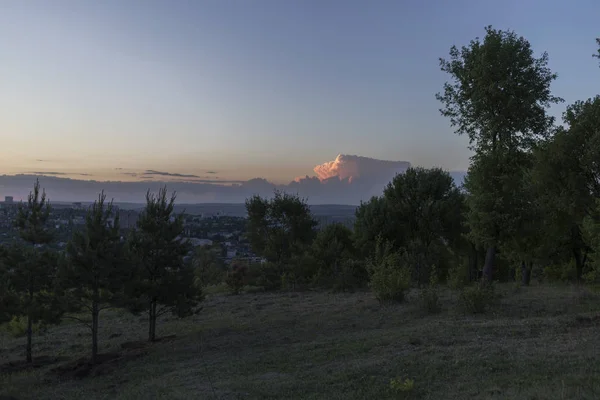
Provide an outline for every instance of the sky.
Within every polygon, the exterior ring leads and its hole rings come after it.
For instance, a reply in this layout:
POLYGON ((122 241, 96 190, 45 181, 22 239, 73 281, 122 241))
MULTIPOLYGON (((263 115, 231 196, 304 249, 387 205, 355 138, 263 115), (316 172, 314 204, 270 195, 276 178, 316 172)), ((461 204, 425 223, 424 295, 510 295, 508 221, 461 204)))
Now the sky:
POLYGON ((446 57, 451 44, 464 45, 477 36, 483 36, 485 25, 514 30, 529 40, 537 54, 548 51, 551 69, 559 74, 552 91, 567 101, 551 110, 558 117, 567 104, 596 95, 600 87, 597 62, 591 58, 599 32, 600 1, 594 0, 567 2, 539 0, 476 1, 316 0, 112 0, 98 1, 64 0, 1 0, 0 9, 0 174, 52 172, 76 179, 138 180, 145 170, 196 175, 218 180, 244 180, 259 177, 283 184, 299 176, 314 175, 313 166, 332 160, 341 153, 387 160, 400 160, 424 167, 438 166, 450 170, 467 170, 469 159, 466 138, 457 136, 439 112, 440 105, 434 97, 448 77, 439 69, 438 57, 446 57))

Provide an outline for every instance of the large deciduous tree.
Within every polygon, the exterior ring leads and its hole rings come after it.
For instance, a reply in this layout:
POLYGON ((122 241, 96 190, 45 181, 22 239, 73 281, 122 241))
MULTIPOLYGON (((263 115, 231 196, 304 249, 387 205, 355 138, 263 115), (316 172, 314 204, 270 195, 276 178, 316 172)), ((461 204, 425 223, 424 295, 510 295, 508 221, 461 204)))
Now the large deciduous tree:
POLYGON ((600 95, 586 101, 579 101, 568 107, 563 117, 566 128, 561 127, 550 141, 536 153, 536 163, 533 172, 537 190, 537 194, 547 222, 547 240, 552 241, 552 248, 566 250, 562 253, 570 254, 575 263, 577 279, 581 278, 590 250, 582 231, 584 218, 593 214, 596 207, 596 201, 600 196, 600 95))
POLYGON ((171 313, 179 317, 189 316, 199 311, 197 306, 203 298, 201 288, 194 283, 194 270, 192 266, 185 263, 184 258, 191 250, 190 244, 183 236, 184 229, 183 215, 174 215, 175 192, 168 198, 166 187, 160 189, 157 195, 147 192, 146 205, 139 217, 136 228, 130 237, 129 246, 132 262, 137 265, 135 277, 128 285, 127 292, 130 298, 140 299, 133 305, 135 310, 142 309, 148 311, 148 341, 156 341, 156 325, 158 317, 167 313, 171 313))
POLYGON ((67 260, 62 264, 59 275, 61 286, 65 289, 67 294, 66 299, 72 311, 84 311, 89 313, 89 320, 73 316, 69 317, 86 325, 91 331, 92 338, 91 359, 92 364, 96 363, 98 352, 98 339, 99 315, 101 311, 121 304, 124 282, 132 278, 123 259, 123 246, 120 235, 119 216, 114 210, 112 202, 105 204, 106 195, 102 192, 88 211, 83 229, 74 233, 72 238, 67 247, 67 260))
POLYGON ((29 194, 27 203, 19 206, 18 212, 15 223, 21 242, 13 244, 8 251, 9 282, 16 297, 16 301, 13 316, 25 316, 27 320, 27 334, 26 357, 27 362, 32 362, 32 334, 33 324, 40 322, 45 323, 54 323, 59 321, 62 312, 53 293, 53 285, 57 268, 57 255, 46 247, 54 239, 49 225, 50 207, 44 190, 40 188, 39 180, 35 181, 33 192, 29 194))
POLYGON ((414 278, 417 282, 426 282, 429 277, 429 268, 434 264, 442 262, 440 250, 460 236, 462 229, 463 198, 449 173, 438 168, 429 169, 419 168, 410 168, 403 174, 398 174, 384 190, 384 197, 387 203, 394 226, 394 239, 411 254, 414 263, 412 267, 414 278))
POLYGON ((562 100, 551 94, 550 86, 556 75, 547 68, 548 58, 546 52, 536 59, 529 42, 511 31, 500 31, 487 26, 484 40, 477 38, 461 48, 451 46, 449 59, 440 59, 441 70, 451 75, 452 80, 444 85, 444 91, 435 95, 444 107, 440 110, 443 116, 448 117, 457 134, 465 134, 469 137, 470 147, 474 152, 468 178, 465 183, 471 199, 467 220, 472 232, 472 238, 478 243, 487 247, 483 276, 485 281, 491 281, 497 250, 507 233, 513 229, 506 225, 515 219, 511 210, 514 194, 510 186, 515 182, 521 181, 524 167, 521 163, 524 153, 530 152, 540 141, 548 136, 554 121, 546 112, 550 105, 562 100))

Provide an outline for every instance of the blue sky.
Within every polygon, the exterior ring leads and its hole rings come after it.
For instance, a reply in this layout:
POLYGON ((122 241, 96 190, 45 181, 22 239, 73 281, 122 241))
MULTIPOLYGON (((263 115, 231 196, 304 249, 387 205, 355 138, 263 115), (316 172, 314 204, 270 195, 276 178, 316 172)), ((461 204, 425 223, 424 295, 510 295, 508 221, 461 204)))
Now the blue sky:
MULTIPOLYGON (((205 0, 111 0, 103 1, 59 0, 5 0, 0 5, 0 140, 0 173, 16 173, 42 170, 90 174, 96 178, 121 179, 115 168, 133 171, 149 169, 199 174, 207 170, 217 170, 223 179, 246 179, 261 176, 281 183, 311 172, 312 167, 344 153, 458 170, 468 168, 467 140, 453 134, 447 120, 440 116, 435 96, 447 78, 439 69, 438 58, 447 56, 451 44, 461 45, 483 34, 485 25, 514 30, 528 39, 537 53, 548 50, 551 68, 560 75, 552 90, 568 103, 593 96, 600 91, 600 70, 591 55, 595 50, 594 39, 600 35, 598 1, 556 2, 537 0, 481 1, 205 0)), ((565 103, 552 110, 559 116, 565 103)))

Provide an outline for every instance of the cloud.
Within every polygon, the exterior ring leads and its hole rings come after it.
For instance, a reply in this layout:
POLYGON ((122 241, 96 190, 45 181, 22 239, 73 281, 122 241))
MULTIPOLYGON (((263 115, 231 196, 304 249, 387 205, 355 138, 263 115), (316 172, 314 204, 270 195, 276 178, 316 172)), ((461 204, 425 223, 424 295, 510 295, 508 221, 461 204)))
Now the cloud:
POLYGON ((217 172, 215 171, 206 171, 207 174, 217 174, 217 172))
POLYGON ((120 167, 116 167, 118 168, 115 168, 115 170, 122 170, 124 169, 120 167))
MULTIPOLYGON (((166 185, 169 191, 175 190, 178 194, 178 203, 243 203, 245 199, 253 195, 271 197, 276 189, 305 197, 310 204, 338 204, 357 205, 373 196, 382 194, 384 188, 396 174, 404 172, 411 164, 405 161, 387 161, 352 155, 341 154, 331 161, 315 166, 315 175, 298 178, 288 184, 277 185, 261 177, 245 181, 239 180, 221 180, 216 176, 202 176, 187 174, 179 174, 150 170, 143 172, 120 172, 125 176, 136 177, 137 181, 102 181, 67 178, 60 172, 40 172, 17 175, 0 175, 0 184, 3 194, 26 198, 36 178, 41 174, 40 181, 53 201, 93 201, 102 190, 117 202, 143 203, 147 190, 155 192, 166 185)), ((461 183, 466 173, 461 171, 450 172, 457 184, 461 183)))
POLYGON ((69 174, 61 172, 43 171, 44 172, 39 171, 37 172, 31 172, 32 174, 39 175, 54 175, 58 176, 67 175, 69 174))
POLYGON ((200 178, 200 176, 196 175, 188 174, 172 173, 153 170, 146 170, 143 174, 149 175, 153 175, 164 176, 173 177, 192 178, 200 178))
POLYGON ((74 176, 72 175, 79 176, 93 176, 92 174, 84 173, 67 173, 63 172, 43 171, 39 171, 35 172, 30 172, 31 174, 38 175, 59 176, 65 176, 69 175, 74 176))
POLYGON ((369 178, 393 175, 406 171, 411 166, 409 162, 403 161, 393 161, 381 160, 354 155, 349 155, 339 154, 334 160, 315 166, 314 171, 319 179, 324 180, 335 177, 341 180, 347 180, 352 181, 361 178, 369 178))

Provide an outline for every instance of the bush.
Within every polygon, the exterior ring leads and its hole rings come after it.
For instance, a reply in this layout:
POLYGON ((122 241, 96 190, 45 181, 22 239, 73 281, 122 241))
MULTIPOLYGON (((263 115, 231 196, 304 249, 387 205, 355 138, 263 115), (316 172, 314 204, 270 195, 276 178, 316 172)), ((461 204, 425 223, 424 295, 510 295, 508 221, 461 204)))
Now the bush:
POLYGON ((470 279, 469 272, 469 266, 466 264, 457 263, 448 270, 448 274, 447 281, 449 287, 453 289, 460 289, 467 285, 470 279))
POLYGON ((347 292, 366 287, 369 281, 369 276, 364 262, 357 260, 347 259, 340 262, 339 266, 332 271, 324 267, 319 269, 313 280, 313 285, 323 288, 327 288, 331 289, 335 292, 347 292))
POLYGON ((430 314, 435 314, 441 312, 441 306, 439 301, 438 288, 438 281, 437 272, 434 265, 431 270, 429 286, 421 290, 420 296, 423 308, 430 314))
POLYGON ((346 260, 341 265, 338 275, 333 277, 332 289, 337 292, 343 292, 352 291, 366 286, 369 280, 368 273, 363 262, 355 260, 346 260))
POLYGON ((405 265, 402 255, 398 252, 392 251, 392 245, 388 242, 384 243, 378 238, 375 255, 368 263, 368 269, 370 276, 370 283, 369 285, 380 302, 403 302, 405 293, 410 286, 411 271, 405 265))
POLYGON ((474 314, 483 313, 487 310, 490 305, 492 305, 495 299, 494 287, 490 284, 477 283, 477 284, 463 288, 460 294, 460 299, 466 311, 474 314))
MULTIPOLYGON (((4 330, 10 335, 16 338, 25 337, 27 330, 27 318, 23 316, 15 316, 8 322, 3 326, 4 330)), ((38 322, 33 324, 33 333, 39 334, 44 332, 45 334, 46 328, 43 324, 38 322)))
POLYGON ((226 276, 225 282, 228 286, 232 294, 239 294, 244 286, 247 284, 248 276, 248 267, 243 264, 234 262, 231 267, 226 276))
POLYGON ((217 285, 223 282, 226 276, 225 271, 222 267, 215 263, 210 263, 206 264, 199 264, 195 269, 195 282, 199 287, 203 287, 217 285))
POLYGON ((543 274, 544 278, 551 282, 564 282, 575 281, 577 277, 576 268, 574 262, 571 261, 567 264, 553 264, 546 266, 543 270, 543 274))
POLYGON ((251 277, 252 281, 252 285, 264 288, 264 290, 268 291, 272 291, 280 289, 281 285, 281 275, 279 267, 275 264, 270 262, 266 262, 252 267, 252 272, 251 277))

